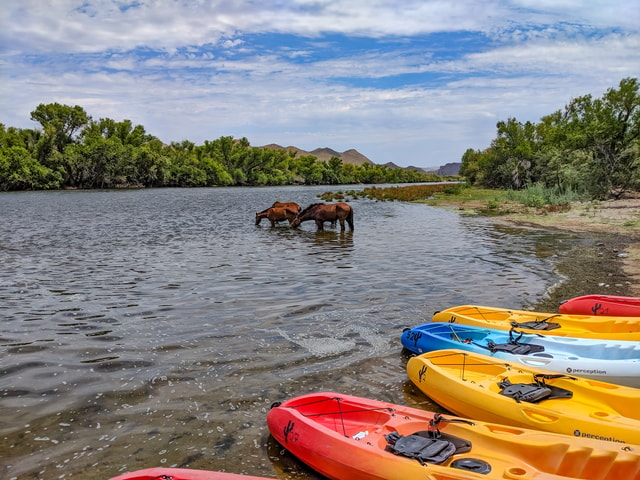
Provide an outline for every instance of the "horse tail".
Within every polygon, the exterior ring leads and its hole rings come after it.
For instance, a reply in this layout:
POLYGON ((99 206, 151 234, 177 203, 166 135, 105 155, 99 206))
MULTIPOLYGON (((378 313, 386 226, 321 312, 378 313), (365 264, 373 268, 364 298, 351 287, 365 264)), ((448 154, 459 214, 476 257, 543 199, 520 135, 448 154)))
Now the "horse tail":
POLYGON ((354 224, 353 209, 351 206, 349 209, 349 212, 346 218, 347 222, 348 223, 351 230, 353 231, 354 229, 354 224))

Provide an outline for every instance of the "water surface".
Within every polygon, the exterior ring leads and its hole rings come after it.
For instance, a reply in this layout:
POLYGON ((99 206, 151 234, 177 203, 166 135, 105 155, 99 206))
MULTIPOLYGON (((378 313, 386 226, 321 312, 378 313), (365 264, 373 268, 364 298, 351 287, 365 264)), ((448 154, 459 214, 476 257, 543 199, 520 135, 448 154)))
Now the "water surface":
POLYGON ((292 231, 285 223, 273 229, 267 221, 256 227, 254 214, 277 200, 311 204, 328 187, 277 187, 265 188, 173 189, 126 191, 0 193, 0 449, 3 460, 0 479, 106 479, 126 471, 156 466, 175 466, 227 471, 285 479, 317 478, 270 439, 264 419, 271 403, 308 392, 328 390, 438 410, 437 406, 410 386, 398 337, 403 328, 427 322, 435 310, 468 303, 519 308, 536 302, 557 279, 549 255, 578 241, 570 236, 533 230, 497 227, 489 220, 422 205, 361 199, 351 202, 355 212, 355 232, 331 229, 318 233, 311 221, 292 231))

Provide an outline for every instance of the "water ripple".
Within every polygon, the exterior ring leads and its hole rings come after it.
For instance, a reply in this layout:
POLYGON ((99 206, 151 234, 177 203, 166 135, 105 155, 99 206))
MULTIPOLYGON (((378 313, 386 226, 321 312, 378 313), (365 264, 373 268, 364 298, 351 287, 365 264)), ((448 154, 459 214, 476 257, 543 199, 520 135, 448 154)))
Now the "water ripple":
MULTIPOLYGON (((329 229, 318 233, 310 221, 297 229, 254 225, 254 214, 277 200, 311 204, 325 187, 277 187, 254 189, 234 188, 83 192, 39 192, 0 194, 0 394, 0 434, 10 454, 0 477, 105 479, 123 471, 159 465, 246 472, 271 478, 282 466, 268 457, 269 445, 264 416, 271 402, 322 388, 437 409, 407 385, 399 338, 402 328, 425 322, 434 311, 458 304, 475 303, 520 307, 539 297, 558 279, 549 260, 551 248, 569 248, 576 239, 556 234, 498 227, 483 219, 421 205, 361 200, 353 202, 356 232, 329 229)), ((291 469, 286 478, 310 478, 291 469)))

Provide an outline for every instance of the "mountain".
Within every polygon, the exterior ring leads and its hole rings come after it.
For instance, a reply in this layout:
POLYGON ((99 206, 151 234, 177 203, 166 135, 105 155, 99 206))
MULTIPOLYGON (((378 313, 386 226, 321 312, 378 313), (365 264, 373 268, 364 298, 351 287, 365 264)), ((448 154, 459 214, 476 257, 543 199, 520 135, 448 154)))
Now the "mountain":
POLYGON ((392 162, 387 162, 384 166, 390 169, 391 169, 404 168, 402 167, 401 167, 392 162))
POLYGON ((441 167, 435 172, 441 176, 454 176, 459 174, 459 171, 462 164, 461 162, 451 162, 453 163, 448 163, 441 167))
MULTIPOLYGON (((367 157, 354 149, 350 149, 343 152, 339 152, 327 147, 321 148, 317 148, 311 151, 306 151, 294 146, 290 146, 284 147, 277 144, 269 144, 257 148, 276 150, 285 150, 288 152, 295 152, 297 157, 311 155, 316 157, 320 161, 327 162, 333 157, 337 157, 347 164, 361 165, 367 163, 373 165, 375 164, 367 157)), ((438 168, 424 168, 412 166, 406 167, 401 167, 392 162, 387 162, 384 166, 391 169, 398 168, 404 168, 424 173, 434 173, 441 176, 458 175, 458 173, 461 163, 449 163, 438 168)))
POLYGON ((339 152, 327 147, 314 149, 313 151, 306 151, 294 146, 289 146, 285 147, 275 144, 269 144, 257 148, 261 148, 273 150, 285 150, 288 152, 296 152, 297 156, 306 156, 311 155, 316 157, 319 161, 328 162, 332 157, 336 157, 349 164, 361 165, 365 163, 374 164, 374 163, 364 155, 354 149, 350 149, 344 152, 339 152))

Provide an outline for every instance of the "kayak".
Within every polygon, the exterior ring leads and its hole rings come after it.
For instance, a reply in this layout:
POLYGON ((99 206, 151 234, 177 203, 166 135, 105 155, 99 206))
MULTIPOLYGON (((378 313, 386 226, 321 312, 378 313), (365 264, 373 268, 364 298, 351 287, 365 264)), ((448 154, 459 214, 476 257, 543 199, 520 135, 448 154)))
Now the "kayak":
POLYGON ((452 349, 434 351, 410 358, 407 364, 407 372, 410 379, 420 390, 443 407, 458 415, 490 422, 500 423, 570 435, 640 445, 640 389, 615 385, 562 374, 514 363, 475 353, 452 349))
POLYGON ((559 308, 559 312, 563 314, 575 314, 605 316, 621 316, 640 317, 640 297, 613 296, 611 295, 586 295, 569 299, 561 302, 559 308))
POLYGON ((272 436, 293 455, 326 477, 336 480, 442 480, 501 479, 554 480, 580 479, 585 480, 640 480, 640 447, 586 438, 570 436, 466 419, 354 396, 324 392, 304 395, 274 404, 267 414, 267 423, 272 436))
POLYGON ((452 322, 504 330, 509 330, 512 326, 554 336, 570 336, 584 338, 615 339, 619 340, 636 341, 640 340, 640 317, 628 317, 561 314, 526 311, 486 306, 464 305, 443 310, 435 313, 431 320, 435 322, 452 322))
POLYGON ((265 477, 258 477, 222 472, 177 468, 167 468, 160 467, 156 468, 150 468, 131 472, 120 475, 109 480, 272 480, 265 477))
POLYGON ((537 368, 541 368, 559 373, 581 376, 606 382, 640 388, 640 342, 589 339, 532 334, 516 330, 506 331, 453 323, 434 322, 403 330, 400 343, 409 351, 416 354, 443 349, 458 349, 483 354, 537 368))

